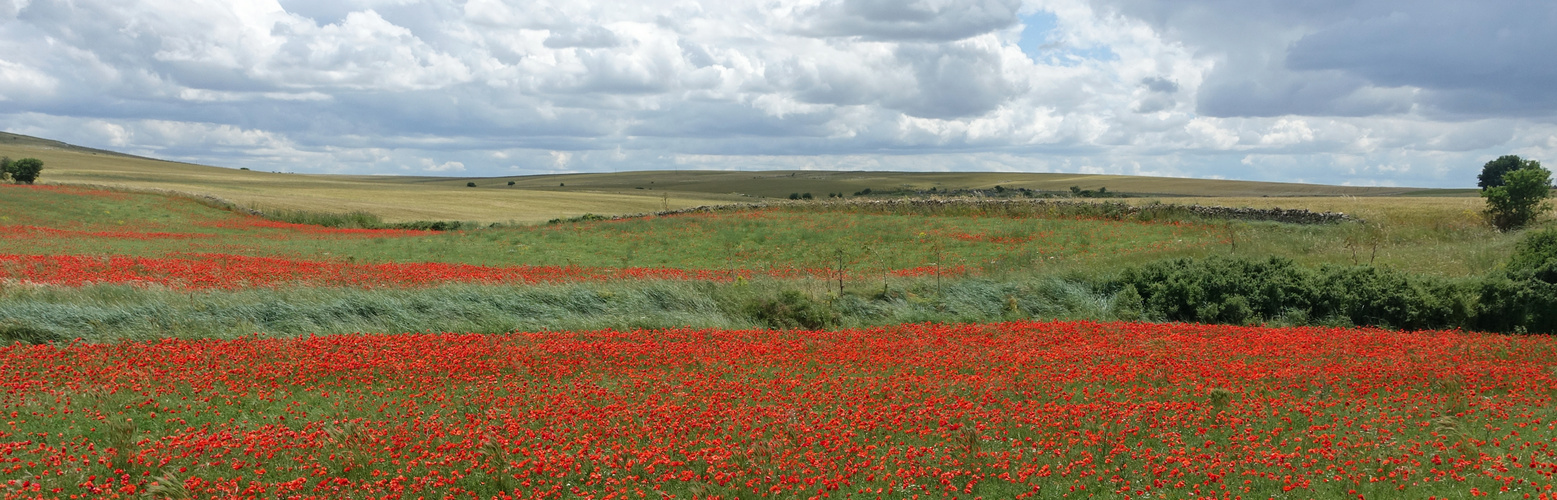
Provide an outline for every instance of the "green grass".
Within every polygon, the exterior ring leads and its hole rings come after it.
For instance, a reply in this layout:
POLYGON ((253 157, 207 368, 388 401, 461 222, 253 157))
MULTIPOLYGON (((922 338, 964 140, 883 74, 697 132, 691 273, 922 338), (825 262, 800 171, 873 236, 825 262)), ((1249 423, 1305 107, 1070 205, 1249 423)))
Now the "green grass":
MULTIPOLYGON (((256 218, 214 208, 193 199, 141 193, 97 192, 0 186, 0 225, 40 227, 111 234, 30 235, 0 238, 0 254, 113 254, 158 257, 177 252, 216 253, 359 262, 442 262, 497 266, 520 265, 572 265, 594 267, 665 267, 689 269, 835 269, 841 249, 844 267, 856 273, 927 266, 962 267, 988 275, 1104 270, 1166 258, 1234 254, 1250 257, 1283 256, 1307 265, 1370 264, 1441 276, 1474 276, 1493 270, 1506 258, 1518 234, 1495 232, 1451 204, 1435 217, 1412 216, 1404 210, 1380 211, 1361 224, 1307 225, 1193 219, 1147 221, 1047 216, 1034 217, 968 212, 916 213, 878 213, 845 204, 799 204, 741 211, 530 226, 511 226, 394 237, 305 231, 258 226, 256 218), (190 233, 196 237, 138 239, 125 237, 126 232, 190 233)), ((347 227, 377 223, 370 214, 342 214, 330 223, 347 227)), ((321 222, 316 213, 296 220, 321 222)))
MULTIPOLYGON (((0 253, 164 256, 185 251, 350 262, 442 262, 487 265, 557 265, 766 271, 795 269, 848 270, 842 295, 831 278, 803 277, 735 283, 620 282, 532 287, 456 285, 420 290, 362 290, 295 287, 241 292, 184 292, 116 287, 57 288, 0 282, 0 336, 30 342, 87 339, 236 336, 257 332, 280 335, 369 331, 571 329, 688 326, 723 328, 790 325, 788 318, 810 318, 798 323, 854 326, 929 321, 983 322, 1018 318, 1109 319, 1138 317, 1116 309, 1114 279, 1122 270, 1172 258, 1226 256, 1255 260, 1282 256, 1302 266, 1375 266, 1416 276, 1475 280, 1498 271, 1523 233, 1497 233, 1482 225, 1461 201, 1422 197, 1413 202, 1342 201, 1362 222, 1315 225, 1201 219, 1169 210, 1114 220, 1079 208, 1017 208, 975 203, 899 208, 843 203, 810 203, 677 215, 425 233, 354 233, 320 227, 280 225, 197 199, 144 193, 0 185, 0 253), (889 271, 940 265, 946 276, 897 277, 889 271), (785 290, 799 291, 802 303, 781 301, 785 290), (1424 214, 1407 209, 1412 202, 1433 210, 1424 214)), ((380 224, 370 215, 294 213, 294 220, 344 226, 380 224)), ((1330 318, 1264 317, 1260 321, 1325 322, 1330 318)), ((1455 289, 1460 301, 1477 294, 1467 285, 1455 289)))
POLYGON ((1201 224, 1160 224, 1129 221, 954 216, 904 217, 886 214, 815 212, 800 208, 642 218, 385 237, 296 231, 284 228, 244 227, 255 220, 183 199, 144 194, 92 195, 66 191, 0 187, 7 194, 0 199, 1 223, 110 234, 37 234, 0 240, 0 254, 104 254, 161 256, 177 252, 204 252, 366 262, 448 262, 487 265, 572 265, 596 267, 666 267, 692 269, 835 269, 842 249, 846 268, 854 270, 900 269, 931 265, 984 269, 1029 268, 1071 261, 1088 261, 1214 245, 1219 237, 1214 227, 1201 224), (141 239, 125 237, 125 232, 188 233, 199 237, 141 239))
POLYGON ((515 287, 480 285, 449 285, 428 289, 372 289, 290 287, 272 290, 189 292, 107 285, 79 287, 0 286, 0 343, 67 342, 77 338, 92 342, 178 338, 236 338, 256 334, 279 337, 369 332, 446 331, 495 333, 521 331, 695 327, 732 329, 795 326, 783 318, 756 314, 757 303, 776 301, 786 291, 798 294, 799 300, 830 317, 824 327, 854 327, 926 322, 987 322, 1029 318, 1113 320, 1112 299, 1081 280, 1039 277, 1024 280, 997 281, 977 279, 947 280, 938 286, 934 279, 891 279, 886 282, 848 283, 842 297, 836 293, 836 283, 819 280, 759 280, 734 283, 682 282, 622 282, 515 287))

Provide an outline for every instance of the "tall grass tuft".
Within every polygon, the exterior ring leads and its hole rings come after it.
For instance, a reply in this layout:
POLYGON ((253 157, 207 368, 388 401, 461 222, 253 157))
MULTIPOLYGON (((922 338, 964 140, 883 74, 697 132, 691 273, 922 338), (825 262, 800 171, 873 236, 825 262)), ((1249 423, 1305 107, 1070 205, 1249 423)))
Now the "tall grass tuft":
POLYGON ((380 228, 384 226, 382 219, 377 215, 363 211, 339 212, 326 212, 302 210, 276 209, 266 210, 255 209, 268 219, 289 223, 321 226, 336 228, 352 228, 369 229, 380 228))
POLYGON ((452 285, 423 289, 362 289, 297 287, 262 290, 190 292, 103 285, 75 288, 53 287, 16 287, 0 289, 0 317, 4 317, 5 342, 50 343, 80 339, 90 342, 168 338, 234 338, 248 335, 285 336, 363 332, 445 331, 484 332, 692 327, 721 328, 817 328, 883 325, 910 322, 986 322, 1022 318, 1074 318, 1111 319, 1107 299, 1080 282, 1044 278, 1006 283, 971 279, 949 282, 938 295, 933 280, 903 281, 887 293, 816 293, 792 289, 793 281, 760 279, 745 283, 677 282, 628 282, 534 286, 452 285))

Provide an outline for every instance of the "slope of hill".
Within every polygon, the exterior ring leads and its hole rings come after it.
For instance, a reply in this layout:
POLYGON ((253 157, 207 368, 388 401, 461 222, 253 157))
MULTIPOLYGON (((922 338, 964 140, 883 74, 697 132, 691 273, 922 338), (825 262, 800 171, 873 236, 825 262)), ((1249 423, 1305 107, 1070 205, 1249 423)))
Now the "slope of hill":
POLYGON ((737 201, 741 197, 692 192, 671 192, 666 198, 661 191, 592 189, 526 189, 489 179, 298 174, 250 171, 165 161, 81 147, 14 134, 0 134, 0 156, 41 158, 47 165, 41 183, 109 186, 213 195, 246 207, 337 212, 368 211, 390 222, 414 220, 459 220, 493 222, 534 222, 589 213, 635 213, 737 201), (464 184, 475 179, 481 187, 471 189, 464 184))
POLYGON ((250 171, 159 160, 14 134, 0 133, 0 156, 41 158, 47 165, 41 183, 111 186, 213 195, 246 207, 337 212, 368 211, 390 222, 414 220, 459 220, 493 222, 534 222, 586 214, 625 214, 701 205, 756 201, 808 192, 823 198, 828 192, 849 194, 866 189, 885 191, 901 189, 988 189, 997 186, 1063 192, 1072 186, 1159 197, 1459 196, 1461 190, 1340 186, 1240 181, 1083 174, 962 172, 927 173, 803 171, 651 171, 482 178, 297 174, 250 171))

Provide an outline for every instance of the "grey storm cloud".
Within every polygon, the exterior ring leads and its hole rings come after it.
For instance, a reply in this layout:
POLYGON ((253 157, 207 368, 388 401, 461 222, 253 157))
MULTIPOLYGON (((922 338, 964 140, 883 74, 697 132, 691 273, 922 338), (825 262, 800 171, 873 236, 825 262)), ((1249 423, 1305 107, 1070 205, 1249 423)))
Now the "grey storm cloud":
POLYGON ((1147 77, 1142 79, 1141 85, 1151 93, 1141 99, 1133 109, 1137 113, 1155 113, 1171 109, 1178 103, 1175 94, 1181 89, 1176 82, 1162 77, 1147 77))
POLYGON ((574 29, 567 31, 554 32, 543 41, 544 46, 552 48, 568 48, 572 47, 585 48, 608 48, 617 46, 620 42, 615 33, 606 28, 599 26, 586 26, 586 27, 574 29))
POLYGON ((1212 116, 1271 116, 1290 115, 1365 116, 1408 113, 1414 109, 1463 117, 1546 116, 1557 110, 1557 45, 1557 3, 1543 0, 1496 0, 1481 2, 1450 0, 1323 0, 1314 2, 1206 0, 1178 2, 1152 2, 1141 0, 1105 0, 1110 9, 1148 22, 1160 32, 1222 60, 1199 90, 1199 110, 1212 116))
POLYGON ((1019 21, 1020 0, 831 0, 801 15, 802 32, 812 35, 858 37, 876 40, 911 40, 944 41, 959 40, 1012 26, 1019 21))
POLYGON ((1020 85, 1005 78, 1001 60, 997 53, 966 46, 909 44, 898 48, 899 59, 910 62, 914 78, 913 90, 888 102, 888 106, 901 110, 910 116, 933 118, 954 118, 983 115, 1025 90, 1020 85))
POLYGON ((1374 16, 1345 19, 1295 41, 1287 53, 1287 67, 1296 70, 1330 70, 1361 78, 1373 85, 1389 87, 1414 87, 1428 91, 1422 102, 1450 113, 1470 115, 1547 114, 1557 109, 1557 36, 1557 3, 1543 2, 1417 2, 1407 9, 1374 16))
POLYGON ((1180 87, 1176 82, 1162 77, 1147 77, 1142 79, 1141 84, 1153 92, 1166 93, 1170 94, 1178 91, 1180 87))
POLYGON ((1265 0, 646 0, 631 3, 596 0, 0 0, 0 129, 172 159, 272 170, 354 173, 450 173, 479 175, 658 168, 840 168, 1050 170, 1307 181, 1458 186, 1487 158, 1511 152, 1537 158, 1557 158, 1557 30, 1557 6, 1535 1, 1265 0))

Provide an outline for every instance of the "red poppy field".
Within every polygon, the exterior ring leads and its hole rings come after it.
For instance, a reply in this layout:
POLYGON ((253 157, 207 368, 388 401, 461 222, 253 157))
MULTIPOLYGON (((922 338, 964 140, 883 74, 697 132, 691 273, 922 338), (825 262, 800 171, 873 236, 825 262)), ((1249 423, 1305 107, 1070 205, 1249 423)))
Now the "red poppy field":
POLYGON ((1124 318, 1117 297, 1065 281, 1016 286, 993 282, 1013 272, 1042 276, 1154 258, 1267 248, 1309 256, 1360 249, 1361 229, 986 215, 904 215, 768 209, 449 231, 335 228, 278 222, 163 196, 75 188, 6 186, 0 204, 0 331, 0 373, 0 498, 1238 498, 1557 498, 1557 337, 1436 331, 1079 322, 960 323, 1045 317, 1124 318), (421 333, 312 335, 307 332, 416 331, 421 333), (689 324, 722 328, 627 329, 689 324), (868 328, 845 326, 935 321, 868 328))
POLYGON ((1123 221, 1081 217, 1025 219, 999 216, 908 217, 888 214, 811 212, 768 208, 717 213, 697 213, 572 222, 540 226, 491 226, 471 224, 458 231, 339 228, 280 222, 240 212, 217 209, 186 198, 58 186, 0 186, 0 281, 66 286, 101 284, 155 285, 184 290, 293 286, 422 287, 445 283, 523 284, 653 279, 715 281, 757 277, 788 278, 837 276, 841 268, 847 279, 967 275, 1200 251, 1223 241, 1216 228, 1204 223, 1123 221))
POLYGON ((1017 322, 985 325, 916 325, 831 331, 703 330, 548 332, 483 335, 436 333, 14 346, 1 349, 0 491, 8 498, 254 497, 277 498, 1190 498, 1553 498, 1557 458, 1557 338, 1439 332, 1062 322, 1017 322))
MULTIPOLYGON (((157 286, 180 290, 235 290, 292 286, 355 287, 427 287, 455 283, 518 285, 579 282, 665 280, 726 282, 741 278, 760 276, 783 279, 803 277, 836 278, 837 271, 826 269, 773 269, 765 271, 735 270, 686 270, 670 268, 591 268, 572 266, 520 266, 494 267, 430 262, 361 264, 332 261, 315 261, 219 254, 185 254, 162 258, 123 256, 45 255, 37 256, 0 254, 0 277, 38 285, 74 287, 104 284, 108 285, 157 286)), ((891 270, 892 277, 943 276, 959 276, 967 273, 963 265, 941 269, 926 267, 891 270)))

